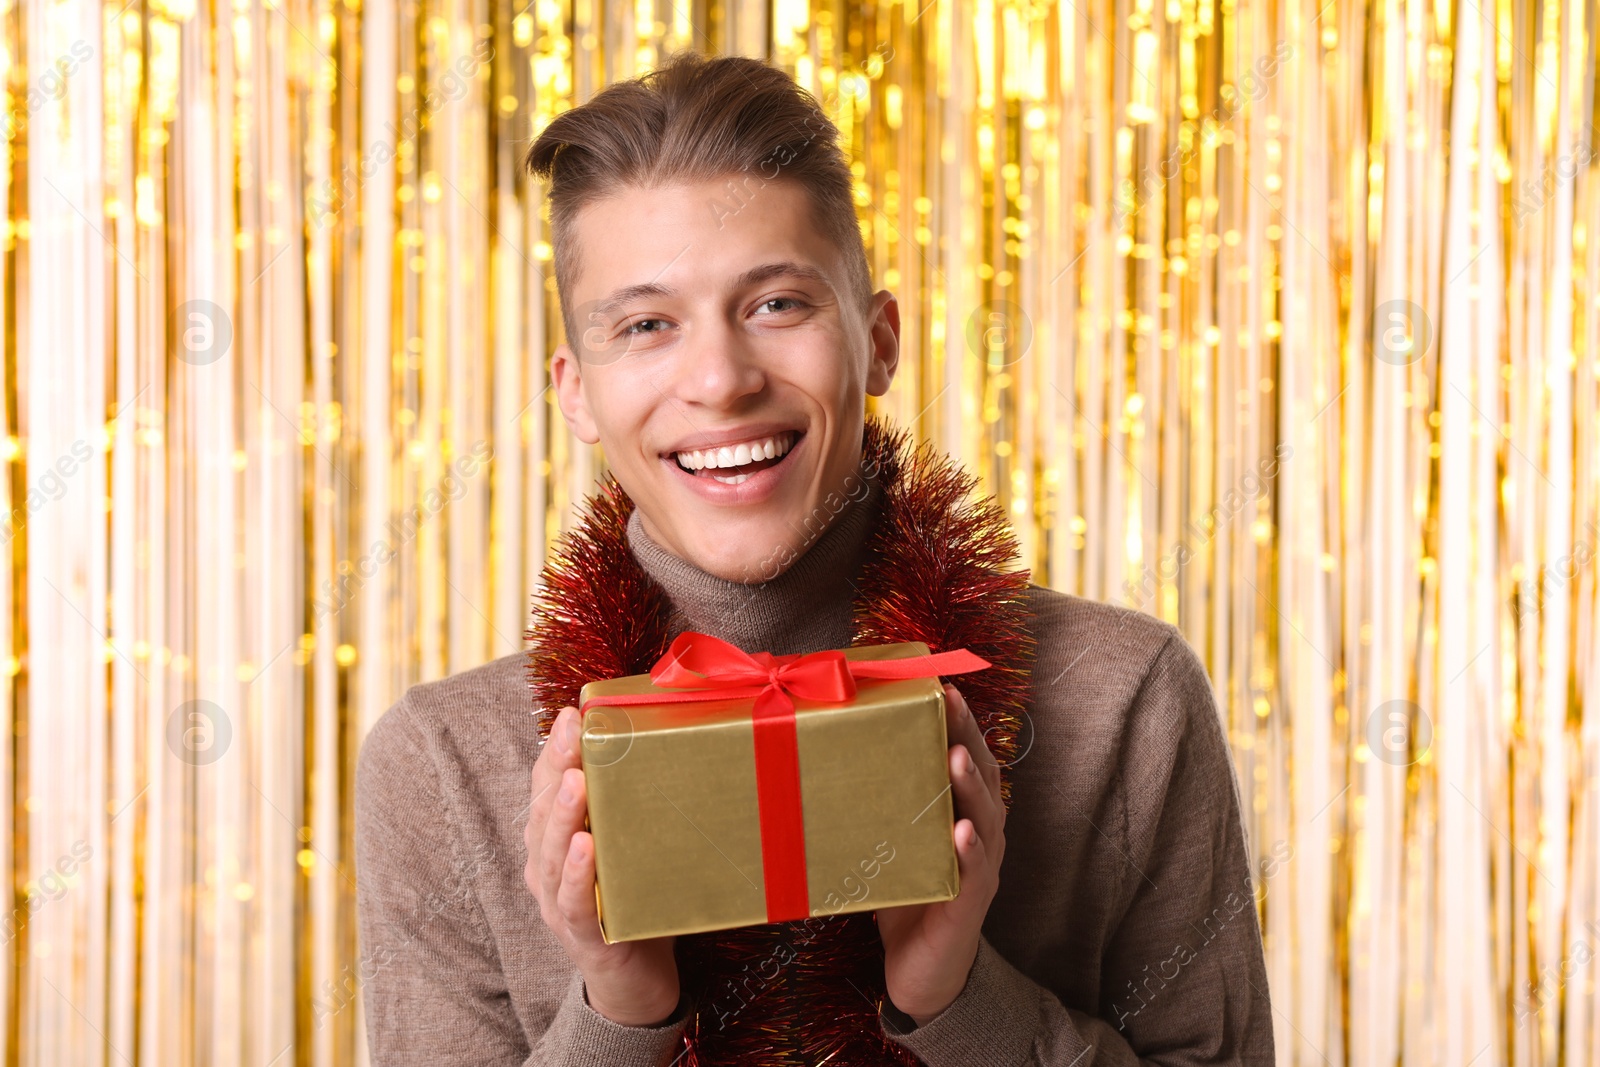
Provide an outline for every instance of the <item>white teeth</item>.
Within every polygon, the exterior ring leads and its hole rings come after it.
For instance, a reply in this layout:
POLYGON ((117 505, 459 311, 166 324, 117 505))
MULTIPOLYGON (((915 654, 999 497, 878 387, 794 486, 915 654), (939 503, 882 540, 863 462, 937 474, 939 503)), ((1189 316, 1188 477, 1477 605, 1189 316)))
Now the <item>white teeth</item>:
POLYGON ((711 476, 718 481, 727 484, 740 484, 749 478, 750 474, 740 474, 726 477, 718 475, 711 476))
MULTIPOLYGON (((720 469, 738 467, 754 462, 775 459, 784 455, 792 448, 797 435, 791 430, 767 438, 703 450, 687 450, 676 453, 675 457, 681 466, 691 471, 720 469)), ((739 475, 740 480, 748 475, 739 475)))

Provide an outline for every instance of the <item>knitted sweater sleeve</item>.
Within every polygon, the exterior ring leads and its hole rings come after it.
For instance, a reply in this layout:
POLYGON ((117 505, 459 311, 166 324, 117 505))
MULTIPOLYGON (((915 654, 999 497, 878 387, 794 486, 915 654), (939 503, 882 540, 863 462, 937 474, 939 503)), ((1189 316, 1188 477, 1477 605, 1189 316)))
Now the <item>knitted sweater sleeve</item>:
POLYGON ((360 954, 358 982, 362 988, 371 1061, 374 1067, 468 1067, 580 1067, 601 1063, 623 1067, 669 1064, 680 1046, 685 1007, 659 1027, 620 1026, 594 1011, 587 1003, 581 974, 574 970, 552 1018, 524 1021, 513 1008, 499 956, 473 886, 476 876, 490 859, 458 833, 425 730, 416 725, 404 699, 378 722, 361 749, 356 782, 356 845, 360 954))
POLYGON ((1128 708, 1121 763, 1125 828, 1104 843, 1121 851, 1126 873, 1116 891, 1122 914, 1102 952, 1099 1004, 1093 1014, 1070 1007, 1007 961, 984 938, 965 987, 948 1009, 926 1025, 903 1032, 885 1017, 884 1032, 930 1067, 957 1067, 978 1062, 1003 1067, 1105 1067, 1129 1065, 1244 1065, 1266 1067, 1273 1063, 1273 1033, 1263 954, 1234 772, 1208 676, 1192 650, 1174 630, 1128 708))

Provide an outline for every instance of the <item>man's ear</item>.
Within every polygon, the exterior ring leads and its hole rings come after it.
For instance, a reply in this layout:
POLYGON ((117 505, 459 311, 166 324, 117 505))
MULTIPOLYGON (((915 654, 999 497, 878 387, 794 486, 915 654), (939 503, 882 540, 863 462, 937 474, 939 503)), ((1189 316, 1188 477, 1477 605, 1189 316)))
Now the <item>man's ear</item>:
POLYGON ((900 321, 897 300, 889 290, 880 290, 874 297, 869 310, 869 363, 866 380, 866 393, 875 396, 882 396, 887 392, 898 367, 899 353, 900 321))
POLYGON ((559 405, 570 428, 579 439, 590 446, 599 442, 598 432, 584 393, 579 361, 568 345, 562 342, 553 352, 551 364, 551 374, 559 405))

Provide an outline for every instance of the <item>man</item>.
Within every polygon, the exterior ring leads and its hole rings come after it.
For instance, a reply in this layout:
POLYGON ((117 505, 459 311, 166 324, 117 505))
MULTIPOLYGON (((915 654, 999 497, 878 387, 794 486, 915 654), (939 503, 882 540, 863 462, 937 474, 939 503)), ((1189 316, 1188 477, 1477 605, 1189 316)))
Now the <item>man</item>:
MULTIPOLYGON (((643 80, 616 85, 556 119, 529 150, 529 169, 548 178, 558 283, 569 341, 551 359, 555 389, 571 431, 603 452, 632 505, 624 552, 670 601, 674 628, 708 631, 751 651, 809 651, 851 644, 851 601, 886 490, 876 484, 836 505, 863 460, 865 395, 886 393, 898 365, 899 316, 893 295, 872 289, 838 132, 786 75, 751 59, 683 56, 643 80)), ((1173 627, 1141 614, 1034 587, 1026 592, 1034 660, 1026 691, 1027 745, 1009 765, 1010 806, 1002 802, 1001 774, 958 688, 947 686, 960 894, 948 903, 879 910, 883 974, 868 1036, 885 1051, 858 1061, 968 1065, 1270 1064, 1274 1053, 1263 957, 1232 766, 1205 670, 1173 627)), ((381 719, 362 749, 357 789, 357 859, 369 1034, 375 1064, 668 1064, 684 1053, 686 1025, 711 1022, 687 991, 672 938, 607 944, 600 937, 574 709, 562 708, 540 747, 522 654, 412 689, 381 719)), ((758 1021, 770 1007, 756 988, 739 1006, 758 1021)), ((760 1062, 804 1063, 791 1049, 760 1062)))

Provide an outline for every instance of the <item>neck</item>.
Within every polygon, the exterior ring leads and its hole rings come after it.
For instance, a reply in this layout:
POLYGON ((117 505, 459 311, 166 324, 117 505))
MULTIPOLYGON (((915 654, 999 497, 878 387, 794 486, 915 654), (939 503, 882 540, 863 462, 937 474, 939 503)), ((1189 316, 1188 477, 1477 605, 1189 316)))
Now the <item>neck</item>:
POLYGON ((882 491, 876 478, 865 480, 865 490, 849 498, 825 525, 817 522, 796 531, 798 543, 788 550, 779 550, 757 570, 758 575, 773 573, 771 579, 742 582, 717 577, 665 549, 647 534, 639 510, 633 510, 627 525, 628 547, 639 564, 670 598, 674 609, 668 625, 672 637, 686 629, 709 633, 749 651, 768 651, 779 654, 845 647, 852 641, 852 609, 857 577, 865 563, 865 546, 879 513, 882 491))

